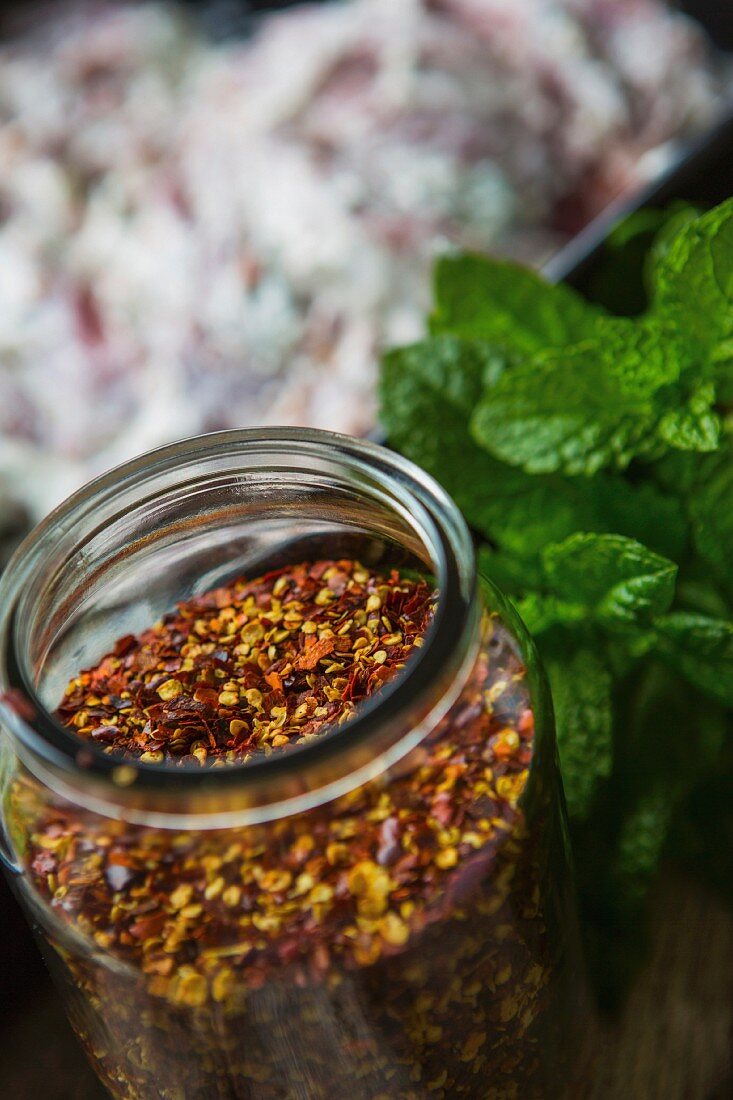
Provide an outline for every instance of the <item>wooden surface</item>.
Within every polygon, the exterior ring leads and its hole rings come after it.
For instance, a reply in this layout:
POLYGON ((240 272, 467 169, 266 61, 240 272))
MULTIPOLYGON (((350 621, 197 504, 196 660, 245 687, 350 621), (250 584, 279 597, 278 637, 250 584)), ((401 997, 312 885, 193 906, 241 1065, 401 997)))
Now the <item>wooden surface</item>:
MULTIPOLYGON (((682 879, 669 878, 659 891, 654 905, 655 948, 649 963, 637 982, 621 1020, 612 1025, 588 1018, 585 1025, 585 1049, 582 1057, 584 1086, 573 1087, 566 1100, 733 1100, 733 915, 714 898, 682 879)), ((0 1040, 0 1096, 21 1100, 99 1100, 103 1096, 68 1028, 54 993, 47 987, 40 987, 22 1011, 6 1013, 0 1040)))
POLYGON ((661 885, 653 906, 654 948, 648 964, 635 985, 621 1020, 613 1024, 588 1021, 584 1079, 589 1083, 577 1094, 580 1100, 733 1100, 733 914, 714 897, 683 878, 670 877, 661 885))

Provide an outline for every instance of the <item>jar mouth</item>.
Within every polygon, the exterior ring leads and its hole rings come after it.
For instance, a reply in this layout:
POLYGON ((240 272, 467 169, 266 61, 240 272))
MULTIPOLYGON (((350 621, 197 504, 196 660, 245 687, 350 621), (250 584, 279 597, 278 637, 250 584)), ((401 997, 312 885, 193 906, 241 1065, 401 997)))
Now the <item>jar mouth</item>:
MULTIPOLYGON (((376 443, 311 429, 273 428, 219 432, 184 440, 143 455, 91 481, 52 512, 17 549, 0 583, 0 693, 0 710, 25 764, 56 789, 95 806, 126 807, 126 816, 151 819, 151 812, 178 818, 198 809, 212 819, 225 798, 227 819, 234 812, 259 820, 282 814, 283 807, 304 808, 348 791, 408 753, 453 702, 455 685, 474 654, 477 634, 476 571, 472 540, 458 509, 442 488, 416 465, 376 443), (58 587, 61 575, 91 556, 90 545, 104 542, 106 529, 135 507, 152 512, 165 494, 204 494, 203 485, 218 486, 224 471, 231 478, 266 489, 267 481, 317 486, 323 477, 339 478, 366 504, 393 512, 430 561, 439 595, 433 620, 422 642, 398 676, 360 706, 347 722, 289 750, 215 768, 142 762, 107 753, 93 742, 83 741, 56 719, 40 693, 30 654, 31 625, 44 610, 45 591, 58 587)), ((153 521, 135 541, 135 553, 156 538, 153 521)), ((302 552, 302 543, 296 537, 292 552, 302 552)), ((196 514, 190 524, 207 522, 196 514)), ((265 556, 262 572, 272 568, 265 556)))

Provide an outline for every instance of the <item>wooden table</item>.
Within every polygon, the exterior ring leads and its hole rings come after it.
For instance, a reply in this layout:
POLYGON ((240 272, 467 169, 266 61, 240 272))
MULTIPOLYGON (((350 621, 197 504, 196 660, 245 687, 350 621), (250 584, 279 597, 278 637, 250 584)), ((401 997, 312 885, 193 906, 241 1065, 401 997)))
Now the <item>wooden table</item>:
POLYGON ((587 1083, 577 1094, 578 1100, 733 1100, 733 914, 713 896, 681 877, 669 876, 659 888, 652 907, 654 946, 652 957, 636 983, 621 1019, 612 1024, 595 1021, 588 1028, 584 1079, 587 1083))

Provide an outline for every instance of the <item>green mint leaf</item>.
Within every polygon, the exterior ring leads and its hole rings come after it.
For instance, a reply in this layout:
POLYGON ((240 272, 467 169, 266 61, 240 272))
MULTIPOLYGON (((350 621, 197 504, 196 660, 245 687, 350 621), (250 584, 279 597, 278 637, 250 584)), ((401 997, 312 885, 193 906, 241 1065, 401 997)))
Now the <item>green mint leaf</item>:
POLYGON ((589 334, 595 317, 601 313, 598 308, 589 305, 575 292, 565 285, 553 286, 532 270, 510 262, 469 254, 444 257, 437 262, 434 281, 435 307, 431 320, 431 331, 435 334, 449 333, 460 337, 487 340, 507 348, 516 356, 577 342, 589 334))
POLYGON ((599 620, 609 625, 632 625, 664 613, 673 601, 677 565, 634 540, 615 535, 579 533, 558 544, 547 547, 543 557, 547 581, 551 590, 560 600, 583 605, 599 620))
POLYGON ((579 626, 587 621, 587 611, 584 605, 561 600, 552 595, 547 595, 537 592, 532 592, 516 601, 516 606, 525 624, 535 638, 556 626, 579 626))
MULTIPOLYGON (((432 474, 454 498, 469 522, 487 535, 492 535, 495 524, 506 522, 512 528, 511 512, 527 490, 534 494, 535 488, 526 475, 497 461, 471 439, 467 429, 469 416, 487 379, 494 379, 504 366, 493 349, 482 344, 465 342, 449 337, 439 338, 390 352, 383 359, 380 383, 381 419, 392 445, 432 474)), ((521 513, 537 517, 537 512, 530 502, 521 513)))
POLYGON ((647 790, 623 821, 612 867, 612 876, 622 903, 622 910, 632 911, 639 907, 645 899, 652 881, 658 869, 670 829, 675 804, 666 788, 647 790))
POLYGON ((591 650, 579 649, 570 653, 544 654, 544 661, 551 687, 556 719, 559 755, 568 810, 571 818, 580 819, 587 817, 593 805, 599 783, 611 773, 613 752, 612 744, 611 677, 602 660, 591 650))
POLYGON ((652 401, 665 388, 677 383, 689 357, 689 350, 674 328, 665 329, 650 319, 632 320, 621 318, 599 319, 596 326, 596 339, 599 357, 605 373, 617 386, 619 394, 627 400, 652 401))
POLYGON ((558 626, 573 629, 579 638, 590 623, 594 622, 612 631, 633 629, 633 635, 624 638, 622 657, 640 658, 648 652, 654 640, 650 621, 669 607, 674 594, 676 565, 635 541, 617 535, 577 533, 566 540, 546 547, 542 557, 543 575, 532 585, 535 590, 526 592, 516 601, 519 612, 531 632, 538 636, 558 626))
POLYGON ((483 483, 478 499, 483 495, 487 484, 491 484, 499 464, 471 440, 466 430, 468 416, 483 389, 485 376, 496 370, 496 359, 491 351, 485 352, 482 346, 465 343, 446 337, 389 352, 384 358, 380 382, 381 420, 393 445, 437 476, 451 492, 463 483, 469 494, 477 482, 483 483), (466 470, 472 470, 472 477, 466 478, 466 470))
POLYGON ((700 208, 682 203, 676 202, 664 210, 657 210, 658 226, 650 245, 646 259, 644 276, 649 299, 653 299, 655 295, 659 269, 664 263, 671 248, 682 230, 689 224, 701 216, 702 212, 700 208))
MULTIPOLYGON (((528 475, 523 480, 524 489, 506 502, 487 533, 495 542, 527 558, 540 554, 550 542, 558 542, 578 531, 621 534, 638 541, 665 556, 675 559, 682 554, 688 540, 688 522, 680 500, 648 481, 635 484, 619 476, 598 474, 594 478, 528 475)), ((512 486, 517 489, 520 483, 515 475, 512 486)), ((502 471, 511 472, 507 466, 501 466, 502 471)))
POLYGON ((733 707, 733 622, 726 621, 695 613, 676 611, 660 617, 655 622, 657 651, 662 658, 681 673, 697 688, 726 706, 733 707))
POLYGON ((676 492, 688 515, 693 545, 698 557, 697 578, 715 582, 732 593, 731 564, 733 556, 733 440, 727 435, 715 454, 699 456, 693 454, 671 453, 653 467, 654 474, 665 493, 676 492))
MULTIPOLYGON (((471 523, 501 549, 519 560, 511 566, 513 573, 519 568, 535 569, 537 558, 549 543, 559 542, 579 530, 621 534, 638 540, 657 552, 674 559, 680 556, 687 543, 688 523, 680 501, 647 481, 635 485, 619 477, 598 474, 595 478, 568 478, 556 475, 532 476, 497 462, 493 472, 493 479, 478 487, 481 499, 473 502, 468 517, 471 523)), ((529 574, 526 583, 533 585, 529 574)))
POLYGON ((522 557, 512 552, 505 552, 482 545, 478 554, 479 572, 484 575, 506 594, 515 597, 522 597, 528 590, 541 587, 544 582, 543 570, 540 561, 533 557, 522 557))
POLYGON ((635 316, 644 312, 648 305, 649 270, 657 249, 661 249, 668 234, 676 232, 685 221, 697 216, 698 211, 686 204, 674 203, 666 208, 644 207, 625 217, 611 232, 607 238, 601 263, 588 272, 584 280, 584 293, 591 301, 600 303, 613 314, 624 316, 635 316))
MULTIPOLYGON (((413 399, 418 389, 427 390, 432 397, 438 396, 450 407, 445 411, 462 414, 462 424, 481 396, 487 384, 495 381, 504 369, 505 362, 492 346, 476 341, 466 341, 450 336, 444 336, 387 352, 383 360, 381 382, 382 415, 391 431, 406 434, 411 431, 416 419, 412 410, 413 399)), ((435 409, 431 418, 439 411, 435 409)))
MULTIPOLYGON (((733 692, 733 507, 733 420, 725 402, 733 402, 733 200, 708 214, 645 215, 619 233, 614 247, 618 264, 633 263, 628 283, 609 288, 639 313, 648 294, 649 310, 637 319, 613 317, 514 265, 471 256, 446 259, 438 266, 432 340, 386 357, 382 382, 382 416, 392 443, 437 476, 488 543, 480 552, 481 567, 511 598, 536 637, 553 688, 561 763, 568 795, 584 913, 625 947, 637 939, 641 905, 668 839, 671 821, 699 781, 733 765, 733 750, 728 749, 733 692)), ((623 961, 613 959, 610 970, 620 972, 623 961)))
POLYGON ((594 338, 566 349, 546 351, 504 373, 484 395, 471 421, 474 438, 493 455, 506 463, 523 467, 529 473, 563 472, 572 475, 591 475, 605 467, 623 469, 635 456, 653 457, 661 453, 665 442, 656 435, 657 425, 681 373, 685 350, 676 339, 663 340, 653 326, 624 319, 597 319, 594 338))
MULTIPOLYGON (((669 493, 646 482, 636 486, 616 476, 600 475, 594 479, 532 476, 498 461, 477 445, 468 433, 468 420, 481 392, 500 375, 504 362, 490 346, 443 337, 389 353, 384 359, 381 378, 381 418, 392 444, 435 476, 459 504, 470 524, 504 550, 529 562, 551 542, 560 541, 576 530, 616 531, 635 538, 672 557, 684 546, 686 522, 678 501, 669 493)), ((496 578, 501 587, 507 582, 496 578)))
POLYGON ((695 546, 702 559, 711 567, 723 584, 733 591, 731 579, 731 566, 733 562, 733 446, 728 445, 717 455, 700 464, 696 471, 696 477, 689 487, 688 505, 691 519, 695 546))
MULTIPOLYGON (((535 555, 549 542, 561 540, 580 526, 593 527, 598 523, 596 497, 589 484, 560 478, 534 478, 497 460, 476 444, 468 432, 468 421, 482 391, 500 376, 504 363, 491 346, 445 336, 389 353, 383 360, 380 384, 381 420, 393 445, 436 477, 457 502, 470 524, 506 550, 525 558, 535 555)), ((611 495, 622 496, 617 489, 611 495)))
POLYGON ((670 491, 665 491, 649 480, 639 479, 632 482, 623 477, 600 474, 591 479, 574 479, 583 485, 587 494, 592 498, 595 513, 592 523, 576 523, 576 530, 616 533, 637 540, 663 556, 678 560, 684 552, 689 539, 688 522, 682 502, 670 491))
POLYGON ((656 313, 668 317, 674 325, 688 333, 700 353, 716 358, 722 356, 729 364, 731 359, 729 346, 733 340, 733 198, 683 225, 673 239, 666 241, 653 270, 653 308, 656 313))
POLYGON ((703 614, 718 619, 726 619, 729 613, 728 603, 720 590, 707 579, 691 578, 686 576, 678 582, 676 594, 676 601, 680 608, 689 611, 703 614))
POLYGON ((721 428, 720 419, 712 409, 716 396, 715 386, 709 382, 697 387, 686 404, 671 409, 661 417, 657 431, 660 437, 672 447, 680 450, 704 452, 714 451, 719 445, 721 428))

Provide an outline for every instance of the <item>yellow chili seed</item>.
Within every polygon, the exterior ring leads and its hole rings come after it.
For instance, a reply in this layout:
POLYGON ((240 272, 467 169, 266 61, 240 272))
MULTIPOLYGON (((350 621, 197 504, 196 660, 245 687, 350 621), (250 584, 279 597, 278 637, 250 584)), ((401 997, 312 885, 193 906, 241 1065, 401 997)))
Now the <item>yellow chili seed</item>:
POLYGON ((182 683, 176 679, 169 679, 159 686, 157 692, 161 699, 165 701, 169 701, 181 695, 184 690, 182 683))

